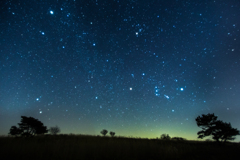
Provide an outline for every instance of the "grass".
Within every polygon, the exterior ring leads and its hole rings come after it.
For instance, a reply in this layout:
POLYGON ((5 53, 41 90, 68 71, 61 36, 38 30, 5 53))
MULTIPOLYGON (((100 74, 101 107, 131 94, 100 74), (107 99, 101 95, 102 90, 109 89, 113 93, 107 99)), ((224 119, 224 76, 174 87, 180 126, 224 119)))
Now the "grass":
POLYGON ((240 147, 240 143, 233 143, 219 144, 212 142, 190 141, 178 141, 170 140, 166 141, 157 139, 143 139, 137 138, 115 137, 114 138, 108 137, 77 135, 62 135, 52 136, 38 136, 29 138, 11 137, 0 137, 0 151, 1 159, 14 159, 21 160, 19 159, 44 160, 48 159, 55 160, 80 160, 89 159, 94 160, 105 159, 117 160, 121 159, 128 160, 151 160, 155 159, 164 160, 181 160, 179 159, 189 160, 212 159, 210 160, 233 159, 239 156, 240 147))

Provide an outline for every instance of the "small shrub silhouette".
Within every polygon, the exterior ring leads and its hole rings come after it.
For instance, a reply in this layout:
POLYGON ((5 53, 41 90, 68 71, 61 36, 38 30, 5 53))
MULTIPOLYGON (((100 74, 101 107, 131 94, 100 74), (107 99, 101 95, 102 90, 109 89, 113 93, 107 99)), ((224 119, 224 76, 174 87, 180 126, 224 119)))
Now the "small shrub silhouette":
POLYGON ((182 141, 183 141, 187 139, 180 137, 174 137, 172 138, 171 139, 171 140, 182 141))
POLYGON ((110 131, 110 134, 113 138, 115 134, 115 132, 110 131))
POLYGON ((171 140, 171 137, 167 134, 162 134, 160 138, 160 139, 165 140, 171 140))
POLYGON ((104 129, 100 132, 103 136, 107 136, 105 135, 109 132, 105 129, 104 129))

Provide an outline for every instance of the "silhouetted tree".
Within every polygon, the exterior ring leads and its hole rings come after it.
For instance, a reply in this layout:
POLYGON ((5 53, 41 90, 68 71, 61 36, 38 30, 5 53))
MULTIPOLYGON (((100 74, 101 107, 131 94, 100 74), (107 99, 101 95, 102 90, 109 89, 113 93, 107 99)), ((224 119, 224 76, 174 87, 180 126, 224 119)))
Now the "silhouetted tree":
POLYGON ((213 139, 217 141, 219 141, 219 139, 222 141, 226 142, 226 141, 230 140, 234 140, 236 135, 240 135, 240 133, 236 128, 232 128, 232 127, 230 123, 223 122, 221 121, 217 121, 216 124, 215 128, 214 126, 215 131, 213 133, 213 139))
POLYGON ((201 118, 199 115, 196 119, 196 120, 198 127, 202 128, 202 131, 200 131, 196 134, 198 134, 198 138, 202 138, 201 139, 205 137, 206 136, 207 136, 211 135, 213 131, 213 127, 214 127, 217 120, 217 116, 216 116, 213 114, 209 114, 205 115, 203 113, 201 118))
POLYGON ((100 133, 104 136, 109 132, 105 129, 103 129, 100 133))
POLYGON ((197 133, 198 134, 198 138, 202 138, 201 139, 207 136, 212 136, 212 137, 215 141, 219 142, 219 140, 226 142, 228 140, 233 140, 235 139, 234 135, 235 136, 240 134, 238 130, 234 128, 232 128, 230 123, 226 123, 219 120, 217 120, 217 116, 213 115, 215 114, 210 114, 204 115, 203 113, 201 118, 199 115, 196 119, 197 124, 202 130, 197 133))
POLYGON ((172 138, 167 134, 162 134, 160 138, 160 139, 165 140, 170 140, 172 138))
POLYGON ((57 126, 53 127, 50 127, 49 132, 54 135, 58 134, 59 132, 60 134, 60 128, 57 126))
POLYGON ((10 130, 9 134, 15 136, 21 135, 22 131, 21 129, 16 127, 17 126, 12 126, 10 129, 10 130))
POLYGON ((32 117, 21 116, 22 120, 21 118, 21 123, 18 123, 19 127, 18 129, 16 126, 12 126, 10 129, 10 133, 8 133, 12 135, 16 134, 14 135, 20 134, 22 136, 31 136, 39 134, 43 134, 48 132, 47 127, 43 125, 43 123, 39 121, 39 120, 32 117))
POLYGON ((115 134, 115 132, 110 131, 110 134, 113 138, 115 134))

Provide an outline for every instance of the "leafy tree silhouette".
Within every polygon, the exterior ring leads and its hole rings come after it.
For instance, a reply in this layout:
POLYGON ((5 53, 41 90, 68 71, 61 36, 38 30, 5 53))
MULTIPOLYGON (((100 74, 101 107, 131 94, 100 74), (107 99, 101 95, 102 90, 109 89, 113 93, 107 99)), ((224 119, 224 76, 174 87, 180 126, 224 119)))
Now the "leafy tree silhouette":
POLYGON ((219 120, 217 120, 217 116, 215 116, 213 112, 213 114, 208 113, 207 115, 202 114, 202 117, 199 116, 195 119, 197 123, 198 127, 200 127, 202 130, 197 133, 198 134, 198 138, 202 138, 201 139, 207 136, 212 136, 212 137, 215 141, 219 142, 220 140, 225 142, 228 140, 234 140, 236 135, 240 135, 240 133, 237 129, 233 128, 232 127, 230 123, 223 122, 219 120))
POLYGON ((115 132, 110 131, 110 134, 113 138, 115 134, 115 132))
POLYGON ((240 135, 239 131, 235 128, 232 128, 231 124, 229 123, 224 122, 220 121, 218 121, 217 120, 216 125, 214 129, 217 131, 213 132, 213 139, 217 141, 219 141, 219 138, 222 142, 223 141, 225 142, 229 140, 234 140, 236 135, 240 135))
POLYGON ((21 129, 16 127, 17 126, 12 126, 10 129, 10 130, 9 134, 15 136, 17 136, 21 134, 22 132, 22 130, 21 129))
POLYGON ((12 126, 10 129, 10 133, 9 134, 17 136, 18 135, 25 136, 29 137, 27 136, 33 136, 39 134, 43 134, 48 132, 47 127, 43 125, 43 123, 37 119, 36 119, 32 117, 21 116, 22 120, 21 118, 21 123, 18 123, 19 127, 18 129, 16 126, 12 126))
POLYGON ((54 135, 57 135, 55 134, 60 133, 60 128, 57 126, 53 127, 50 127, 49 132, 54 135))
POLYGON ((103 129, 100 133, 104 136, 109 132, 105 129, 103 129))

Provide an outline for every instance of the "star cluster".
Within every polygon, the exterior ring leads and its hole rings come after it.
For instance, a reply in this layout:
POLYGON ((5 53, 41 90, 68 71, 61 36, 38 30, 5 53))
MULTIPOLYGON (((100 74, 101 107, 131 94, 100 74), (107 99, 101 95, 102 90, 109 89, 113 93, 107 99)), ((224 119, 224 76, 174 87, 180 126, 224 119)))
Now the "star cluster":
POLYGON ((239 24, 240 2, 236 0, 225 1, 221 0, 209 1, 188 0, 184 1, 176 0, 169 1, 153 0, 149 1, 141 0, 90 0, 86 1, 68 0, 55 1, 51 0, 37 0, 17 2, 13 0, 1 2, 0 61, 0 116, 1 134, 7 134, 11 126, 18 123, 21 115, 36 117, 49 127, 58 125, 64 133, 89 134, 96 135, 103 129, 114 130, 117 135, 147 137, 151 138, 166 133, 172 136, 179 136, 190 139, 196 139, 198 128, 194 119, 200 114, 215 113, 222 121, 230 122, 234 128, 240 128, 238 116, 240 112, 239 106, 240 86, 239 82, 240 54, 239 24))

